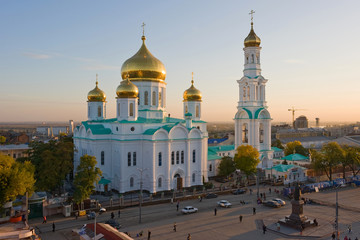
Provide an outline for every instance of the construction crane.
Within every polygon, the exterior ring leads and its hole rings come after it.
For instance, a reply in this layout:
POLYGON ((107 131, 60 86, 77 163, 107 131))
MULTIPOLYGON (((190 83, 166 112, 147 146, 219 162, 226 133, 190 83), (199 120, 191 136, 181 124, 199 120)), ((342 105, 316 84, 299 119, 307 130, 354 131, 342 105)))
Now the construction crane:
POLYGON ((290 109, 287 110, 292 112, 292 123, 294 129, 295 127, 295 111, 303 110, 307 110, 305 109, 296 109, 293 107, 290 109))

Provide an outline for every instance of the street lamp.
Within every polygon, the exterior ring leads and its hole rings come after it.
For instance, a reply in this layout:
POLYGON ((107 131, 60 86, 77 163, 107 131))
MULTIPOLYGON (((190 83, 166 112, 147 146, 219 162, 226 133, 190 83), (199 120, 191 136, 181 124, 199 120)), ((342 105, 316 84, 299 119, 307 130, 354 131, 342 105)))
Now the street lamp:
POLYGON ((95 218, 94 219, 94 240, 96 240, 96 220, 97 216, 101 215, 102 212, 100 210, 98 215, 96 215, 95 211, 94 214, 95 218))
POLYGON ((143 183, 142 176, 143 172, 147 170, 147 168, 143 169, 145 168, 137 168, 137 169, 140 173, 140 190, 139 205, 139 223, 141 223, 141 216, 142 214, 141 215, 142 199, 142 191, 143 183))
POLYGON ((336 239, 339 240, 338 227, 339 223, 338 225, 338 188, 341 186, 337 186, 336 189, 336 214, 335 223, 336 239))

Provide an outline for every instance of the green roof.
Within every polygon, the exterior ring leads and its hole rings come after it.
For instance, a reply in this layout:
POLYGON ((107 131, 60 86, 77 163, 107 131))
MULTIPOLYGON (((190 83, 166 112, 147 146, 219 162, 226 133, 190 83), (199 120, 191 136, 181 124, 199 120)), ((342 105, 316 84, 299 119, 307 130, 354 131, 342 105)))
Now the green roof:
POLYGON ((235 149, 234 145, 220 145, 218 146, 209 146, 208 149, 208 161, 211 160, 221 159, 222 157, 218 155, 218 152, 227 151, 231 151, 235 149))
POLYGON ((284 150, 277 147, 271 147, 271 149, 275 152, 281 152, 284 150))
POLYGON ((272 167, 271 169, 275 170, 279 172, 286 172, 291 169, 293 168, 297 168, 306 169, 303 167, 299 167, 301 166, 291 164, 287 165, 282 164, 278 164, 278 165, 272 167))
POLYGON ((82 123, 86 129, 86 130, 90 129, 92 133, 92 134, 96 135, 107 134, 112 134, 111 129, 107 128, 106 128, 101 124, 89 124, 89 123, 85 121, 83 122, 82 123))
POLYGON ((107 185, 107 184, 111 183, 111 180, 110 180, 103 178, 98 182, 98 184, 107 185))
POLYGON ((282 158, 282 160, 293 161, 305 161, 309 160, 309 158, 300 154, 294 153, 296 154, 291 154, 282 158))

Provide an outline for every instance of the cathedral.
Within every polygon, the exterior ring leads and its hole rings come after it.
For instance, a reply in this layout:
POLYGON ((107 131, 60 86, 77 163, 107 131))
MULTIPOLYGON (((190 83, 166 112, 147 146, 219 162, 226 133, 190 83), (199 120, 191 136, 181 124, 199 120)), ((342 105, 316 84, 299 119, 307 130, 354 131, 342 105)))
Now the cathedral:
POLYGON ((106 118, 106 95, 99 87, 97 78, 95 88, 88 93, 87 100, 87 109, 88 119, 74 130, 74 142, 75 146, 74 161, 74 170, 79 165, 81 156, 87 154, 96 157, 97 167, 101 169, 103 177, 97 185, 97 190, 116 190, 121 193, 142 189, 146 190, 151 193, 200 185, 207 180, 207 163, 208 141, 207 123, 201 119, 201 111, 202 96, 200 91, 195 88, 193 78, 190 88, 184 91, 183 98, 183 118, 174 118, 166 113, 166 69, 162 62, 152 55, 145 44, 146 38, 143 33, 141 46, 136 54, 124 62, 121 69, 122 80, 116 90, 116 118, 106 118))

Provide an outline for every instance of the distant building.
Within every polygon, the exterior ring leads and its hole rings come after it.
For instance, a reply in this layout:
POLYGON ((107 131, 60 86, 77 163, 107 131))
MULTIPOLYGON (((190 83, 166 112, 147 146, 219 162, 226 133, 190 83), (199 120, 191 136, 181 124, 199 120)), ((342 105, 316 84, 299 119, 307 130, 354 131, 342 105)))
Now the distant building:
POLYGON ((318 118, 314 119, 316 120, 316 127, 318 128, 320 125, 320 119, 318 118))
POLYGON ((25 152, 31 148, 26 144, 21 144, 17 145, 13 144, 10 145, 0 145, 0 152, 1 154, 9 156, 15 159, 19 158, 20 157, 26 157, 29 155, 25 152))
POLYGON ((302 115, 300 116, 294 121, 294 125, 295 129, 304 128, 308 128, 308 118, 307 120, 306 116, 302 115))
POLYGON ((332 140, 329 136, 328 138, 329 133, 324 129, 318 128, 309 128, 305 129, 284 129, 280 130, 275 134, 275 138, 280 140, 282 143, 287 144, 288 142, 299 141, 300 141, 304 148, 314 148, 318 149, 322 147, 322 145, 332 140))
POLYGON ((297 182, 305 182, 307 179, 307 169, 303 167, 296 165, 291 164, 287 165, 281 164, 277 164, 279 165, 274 166, 271 168, 267 168, 265 171, 266 177, 270 179, 283 179, 283 181, 285 185, 290 183, 297 182))
POLYGON ((220 146, 209 146, 208 149, 208 162, 207 160, 208 168, 207 166, 208 172, 208 177, 212 177, 217 176, 219 172, 218 168, 221 162, 222 157, 228 156, 233 158, 234 156, 234 145, 222 145, 220 146))

